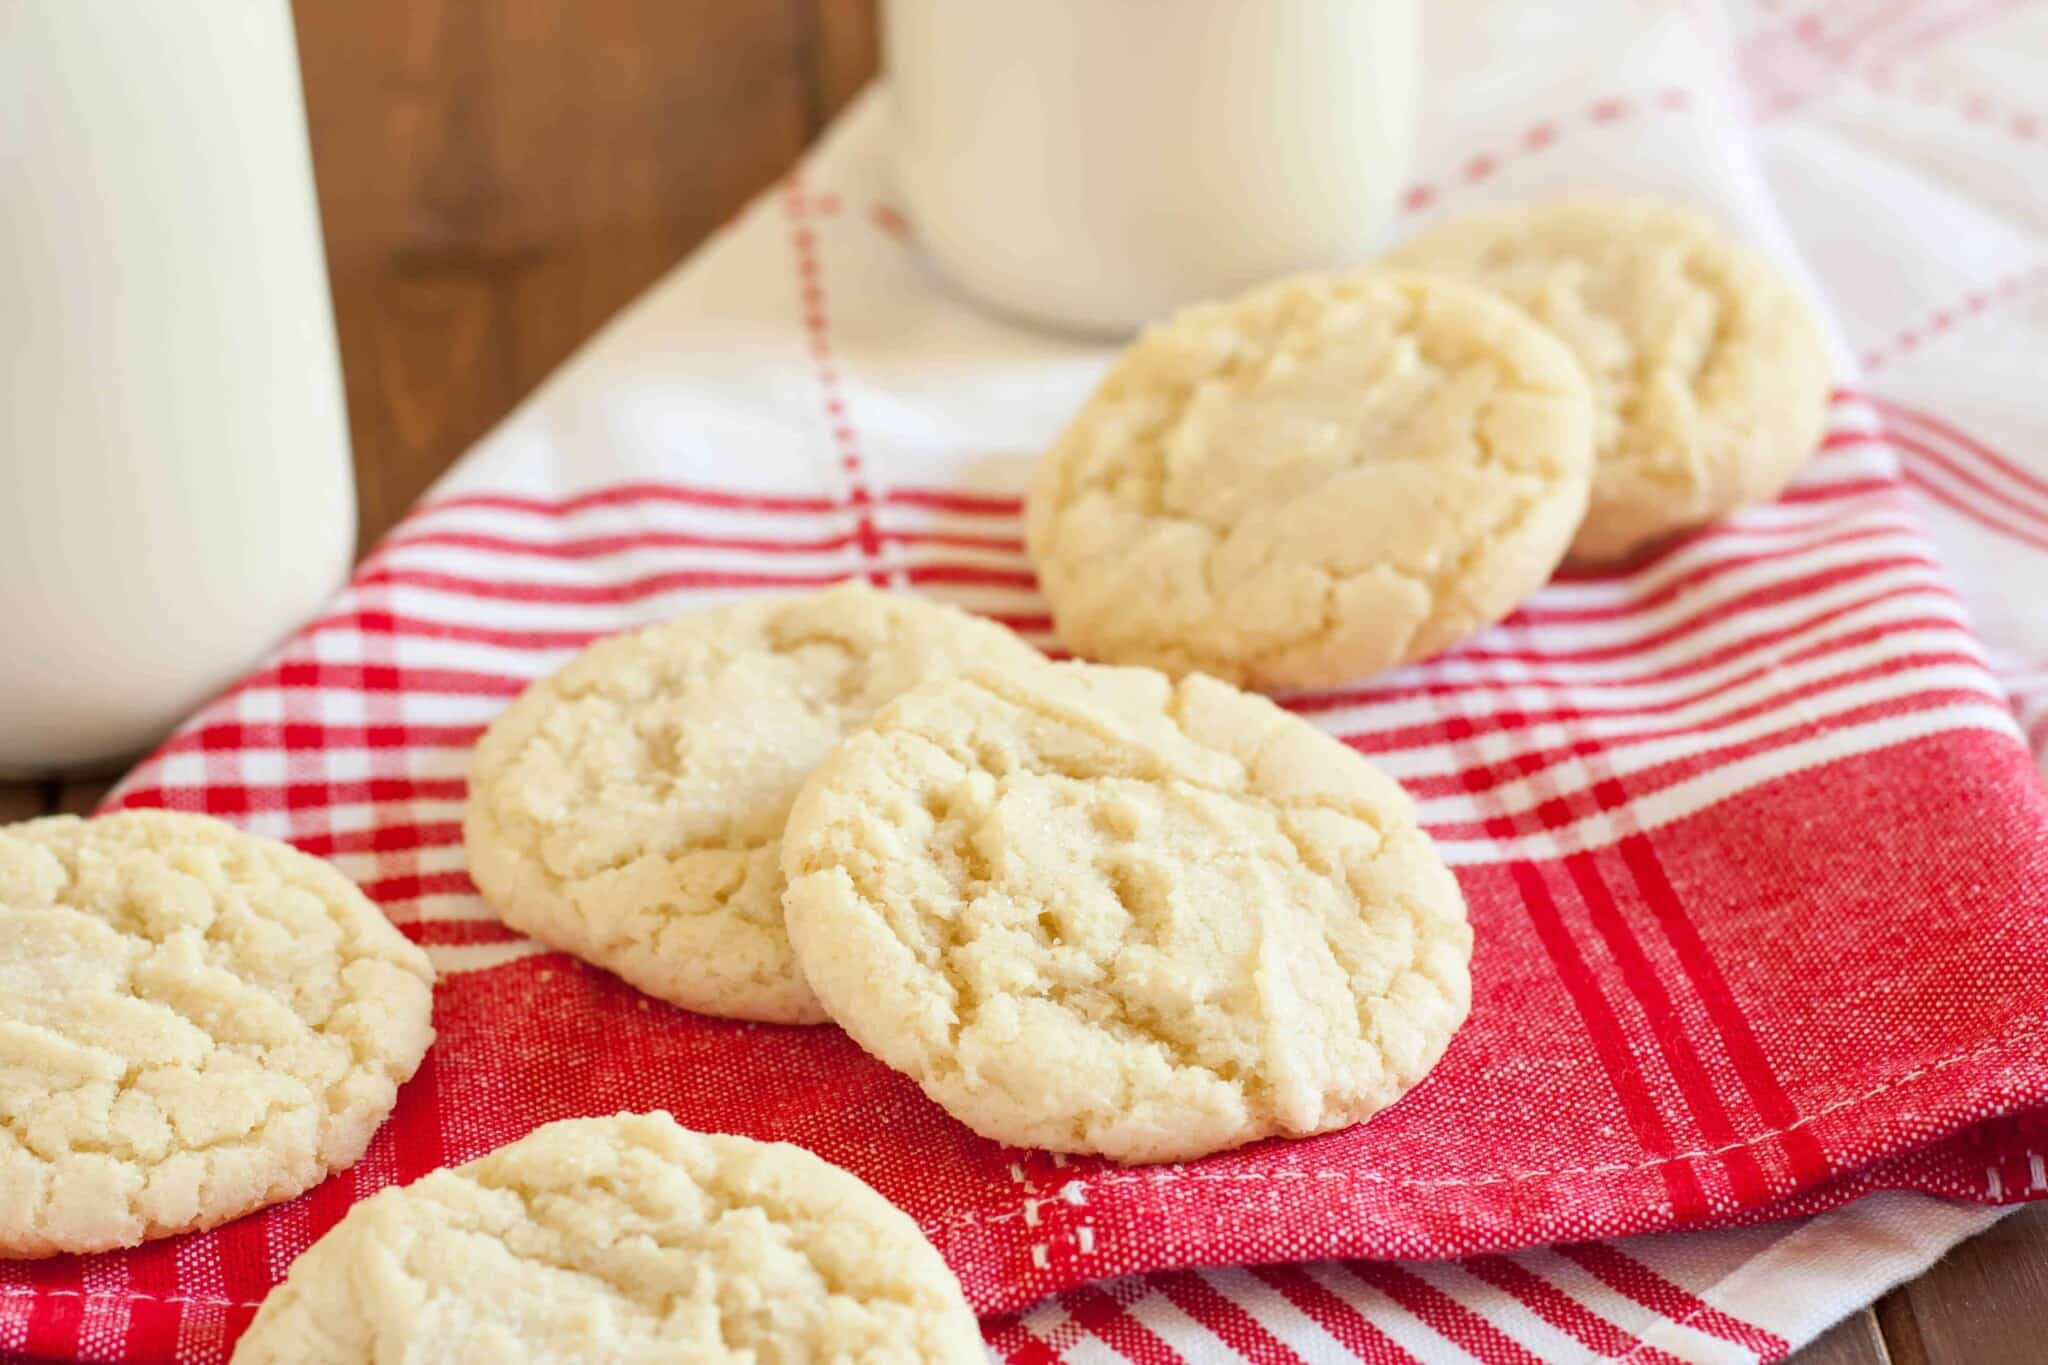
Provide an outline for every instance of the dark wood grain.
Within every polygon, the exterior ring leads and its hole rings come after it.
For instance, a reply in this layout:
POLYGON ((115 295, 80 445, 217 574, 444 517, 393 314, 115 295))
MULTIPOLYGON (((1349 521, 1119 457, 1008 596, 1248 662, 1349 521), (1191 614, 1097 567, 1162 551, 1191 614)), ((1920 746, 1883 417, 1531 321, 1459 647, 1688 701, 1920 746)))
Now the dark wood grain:
POLYGON ((813 0, 816 28, 813 80, 815 121, 821 126, 867 85, 879 68, 876 0, 813 0))
MULTIPOLYGON (((1971 1365, 2039 1365, 2048 1359, 2048 1205, 2035 1205, 2007 1218, 1988 1232, 1961 1245, 1922 1276, 1888 1297, 1900 1303, 1886 1305, 1893 1319, 1910 1320, 1924 1359, 1934 1365, 1967 1362, 1971 1365)), ((1915 1358, 1903 1351, 1893 1353, 1898 1365, 1911 1365, 1915 1358)))
MULTIPOLYGON (((868 82, 876 67, 875 0, 295 0, 303 73, 354 442, 364 547, 387 528, 429 483, 607 319, 790 166, 824 123, 868 82)), ((2048 1361, 2048 1206, 2023 1212, 1955 1251, 1929 1272, 1838 1325, 1794 1358, 1802 1365, 1988 1365, 2048 1361)), ((97 783, 0 785, 0 821, 93 808, 106 786, 97 783)))
POLYGON ((1791 1358, 1798 1365, 1891 1365, 1881 1328, 1872 1309, 1864 1308, 1846 1318, 1791 1358))
POLYGON ((1882 1334, 1890 1365, 1929 1365, 1929 1358, 1909 1301, 1908 1286, 1902 1286, 1881 1297, 1870 1310, 1882 1334))
POLYGON ((300 0, 294 9, 358 468, 365 542, 389 525, 434 476, 505 414, 591 332, 793 162, 819 118, 813 7, 796 0, 300 0))
POLYGON ((62 813, 82 815, 90 814, 100 804, 114 783, 102 778, 61 783, 54 792, 54 809, 62 813))
POLYGON ((53 785, 39 782, 0 782, 0 823, 7 823, 34 818, 49 813, 55 802, 55 790, 53 785))

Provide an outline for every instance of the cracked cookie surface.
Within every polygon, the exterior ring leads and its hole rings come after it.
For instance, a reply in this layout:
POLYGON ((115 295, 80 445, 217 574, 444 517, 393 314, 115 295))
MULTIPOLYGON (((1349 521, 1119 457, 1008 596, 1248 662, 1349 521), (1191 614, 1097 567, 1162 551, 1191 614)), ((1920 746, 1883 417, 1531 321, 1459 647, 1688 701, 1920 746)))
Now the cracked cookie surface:
POLYGON ((1739 245, 1703 214, 1654 196, 1585 195, 1505 208, 1428 229, 1389 253, 1388 264, 1469 278, 1511 299, 1568 343, 1590 378, 1596 403, 1596 466, 1589 510, 1569 552, 1575 563, 1613 562, 1737 508, 1776 497, 1815 448, 1824 426, 1832 369, 1813 318, 1791 285, 1766 260, 1739 245))
POLYGON ((478 1160, 379 1193, 358 1205, 301 1256, 265 1302, 232 1357, 237 1364, 365 1365, 369 1362, 756 1362, 977 1362, 985 1358, 979 1331, 954 1276, 910 1218, 857 1178, 798 1147, 683 1130, 664 1112, 557 1121, 478 1160))
POLYGON ((1410 1090, 1436 1062, 1469 1008, 1470 933, 1460 892, 1399 787, 1348 747, 1267 701, 1198 674, 1175 683, 1154 670, 1062 663, 1027 672, 980 671, 908 692, 831 755, 803 788, 782 843, 789 931, 813 987, 850 1035, 978 1133, 1006 1143, 1144 1162, 1191 1158, 1268 1136, 1314 1134, 1361 1121, 1410 1090))
POLYGON ((480 739, 472 760, 464 837, 475 883, 507 924, 618 975, 643 991, 701 1013, 782 1023, 816 1023, 825 1017, 797 967, 783 926, 778 848, 784 818, 801 782, 832 746, 905 688, 980 660, 1022 666, 1043 661, 1038 652, 1001 625, 938 603, 848 583, 818 593, 741 602, 601 641, 525 691, 480 739))
POLYGON ((27 1257, 128 1247, 150 1238, 208 1227, 294 1196, 359 1158, 431 1042, 432 971, 426 959, 349 880, 325 862, 202 815, 132 810, 89 820, 58 816, 0 828, 0 1193, 0 1256, 27 1257))
POLYGON ((1512 306, 1456 280, 1384 272, 1286 280, 1229 301, 1199 305, 1148 331, 1118 360, 1038 465, 1027 504, 1027 540, 1063 644, 1086 658, 1208 674, 1260 688, 1328 685, 1433 654, 1502 617, 1551 575, 1583 512, 1591 475, 1592 408, 1584 377, 1566 348, 1512 306))

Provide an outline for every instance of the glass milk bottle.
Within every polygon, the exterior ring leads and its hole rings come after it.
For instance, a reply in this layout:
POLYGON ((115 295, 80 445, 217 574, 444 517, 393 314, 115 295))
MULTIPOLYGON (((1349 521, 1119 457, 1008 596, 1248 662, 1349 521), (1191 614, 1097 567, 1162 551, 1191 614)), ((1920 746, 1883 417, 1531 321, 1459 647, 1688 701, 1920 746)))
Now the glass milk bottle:
POLYGON ((0 677, 0 775, 101 768, 148 746, 305 620, 346 577, 356 533, 348 438, 288 0, 0 0, 0 677))
POLYGON ((1419 0, 885 0, 883 34, 900 189, 923 247, 962 290, 999 310, 1065 329, 1123 333, 1197 298, 1227 294, 1281 274, 1362 263, 1379 247, 1409 168, 1419 65, 1419 0))

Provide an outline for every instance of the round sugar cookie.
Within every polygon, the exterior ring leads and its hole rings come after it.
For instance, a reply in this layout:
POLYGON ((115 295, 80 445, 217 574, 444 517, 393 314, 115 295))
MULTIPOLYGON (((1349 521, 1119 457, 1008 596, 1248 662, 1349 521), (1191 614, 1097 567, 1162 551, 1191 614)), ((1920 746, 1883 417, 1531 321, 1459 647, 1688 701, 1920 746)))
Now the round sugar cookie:
POLYGON ((783 839, 788 925, 806 975, 832 1015, 863 1046, 980 1134, 1001 1142, 1143 1163, 1193 1158, 1270 1135, 1310 1135, 1359 1122, 1398 1099, 1434 1066, 1468 1010, 1470 935, 1461 894, 1400 788, 1345 745, 1271 703, 1199 674, 1174 682, 1154 670, 1067 663, 1028 672, 981 671, 907 692, 832 754, 804 786, 783 839))
POLYGON ((717 1361, 978 1362, 986 1358, 975 1320, 952 1273, 910 1218, 857 1178, 798 1147, 683 1130, 664 1112, 556 1121, 478 1160, 379 1193, 359 1204, 299 1257, 236 1345, 235 1365, 367 1365, 373 1361, 476 1363, 717 1361))
POLYGON ((1619 561, 1668 537, 1779 493, 1817 446, 1825 421, 1832 369, 1815 323, 1796 291, 1766 260, 1735 242, 1705 215, 1654 196, 1586 195, 1504 208, 1428 229, 1391 252, 1387 264, 1466 277, 1513 300, 1567 342, 1591 379, 1596 409, 1596 466, 1590 505, 1568 557, 1589 564, 1619 561))
POLYGON ((479 740, 471 766, 465 837, 473 880, 507 924, 616 974, 647 993, 701 1013, 781 1023, 816 1023, 825 1017, 797 969, 783 925, 778 849, 785 814, 802 780, 833 745, 906 687, 981 660, 1027 667, 1043 656, 1001 625, 941 604, 849 582, 821 592, 738 603, 600 641, 522 694, 479 740))
POLYGON ((89 820, 57 816, 0 828, 0 1258, 102 1251, 215 1225, 292 1197, 358 1160, 431 1042, 432 971, 427 960, 345 876, 323 861, 200 815, 138 809, 89 820))
POLYGON ((1251 687, 1324 686, 1433 654, 1504 616, 1551 575, 1583 513, 1591 472, 1591 404, 1584 378, 1564 346, 1510 305, 1458 281, 1391 273, 1287 279, 1225 302, 1197 305, 1145 333, 1117 362, 1037 466, 1027 508, 1027 539, 1062 642, 1077 654, 1107 662, 1148 664, 1176 674, 1196 670, 1251 687))

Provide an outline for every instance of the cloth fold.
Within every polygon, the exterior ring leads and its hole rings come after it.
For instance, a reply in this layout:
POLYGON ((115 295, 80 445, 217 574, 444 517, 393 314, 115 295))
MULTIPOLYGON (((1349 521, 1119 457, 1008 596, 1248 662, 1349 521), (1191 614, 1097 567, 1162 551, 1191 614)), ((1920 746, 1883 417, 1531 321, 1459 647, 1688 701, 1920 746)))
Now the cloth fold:
POLYGON ((436 958, 438 1042, 363 1163, 293 1202, 209 1233, 107 1256, 0 1266, 0 1349, 56 1360, 217 1360, 294 1256, 359 1198, 571 1115, 665 1106, 685 1125, 797 1141, 854 1170, 918 1218, 986 1313, 991 1348, 1009 1359, 1773 1359, 2022 1198, 2048 1196, 2048 802, 2037 765, 2048 742, 2048 418, 2034 373, 2048 337, 2048 208, 2037 197, 2043 123, 2027 103, 2048 75, 2048 7, 1845 2, 1811 13, 1628 0, 1553 8, 1473 2, 1429 7, 1425 139, 1401 228, 1498 200, 1580 188, 1656 189, 1710 209, 1777 259, 1813 298, 1844 376, 1822 451, 1789 493, 1616 573, 1564 575, 1506 623, 1423 665, 1288 701, 1403 780, 1462 881, 1477 931, 1474 1014, 1434 1076, 1398 1106, 1355 1130, 1146 1170, 996 1147, 971 1135, 836 1031, 735 1024, 676 1011, 502 927, 464 874, 460 827, 467 745, 514 692, 596 637, 747 594, 862 576, 978 609, 1050 644, 1018 522, 1028 466, 1107 361, 1100 346, 1023 331, 957 303, 917 254, 891 197, 884 103, 864 97, 792 176, 630 308, 461 463, 374 552, 326 612, 133 772, 110 802, 206 810, 335 860, 436 958))

